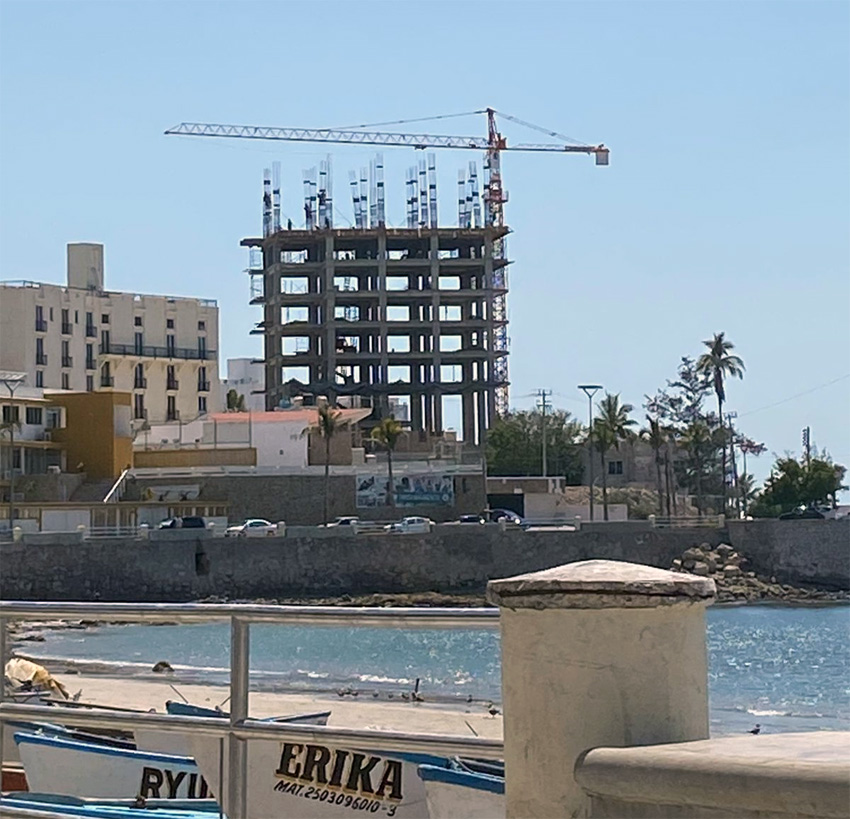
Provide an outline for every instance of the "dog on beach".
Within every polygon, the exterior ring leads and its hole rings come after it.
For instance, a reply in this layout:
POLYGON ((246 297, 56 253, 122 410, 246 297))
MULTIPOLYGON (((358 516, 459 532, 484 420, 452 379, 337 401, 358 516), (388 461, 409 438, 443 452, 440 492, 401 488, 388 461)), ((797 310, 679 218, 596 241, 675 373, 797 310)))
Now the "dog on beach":
POLYGON ((46 690, 60 696, 64 699, 69 699, 69 695, 65 686, 55 678, 41 665, 23 658, 12 658, 6 663, 4 674, 9 681, 21 687, 25 686, 33 690, 46 690))

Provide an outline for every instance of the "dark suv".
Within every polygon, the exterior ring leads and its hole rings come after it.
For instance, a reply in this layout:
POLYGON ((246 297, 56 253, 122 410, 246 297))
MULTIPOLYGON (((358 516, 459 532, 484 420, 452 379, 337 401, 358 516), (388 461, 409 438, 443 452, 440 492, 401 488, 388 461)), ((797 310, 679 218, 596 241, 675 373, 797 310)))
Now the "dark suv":
POLYGON ((181 517, 175 517, 164 520, 158 525, 158 529, 186 528, 205 529, 206 523, 203 517, 197 516, 185 516, 181 517))

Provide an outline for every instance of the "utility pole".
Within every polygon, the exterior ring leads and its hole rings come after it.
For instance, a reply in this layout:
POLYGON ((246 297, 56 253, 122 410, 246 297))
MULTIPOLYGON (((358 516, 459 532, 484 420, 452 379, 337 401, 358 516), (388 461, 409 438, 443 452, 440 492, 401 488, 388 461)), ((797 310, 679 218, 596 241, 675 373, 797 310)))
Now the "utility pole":
POLYGON ((26 379, 26 373, 18 372, 0 372, 0 381, 6 386, 10 396, 9 419, 10 444, 9 471, 9 527, 10 537, 13 536, 14 526, 14 504, 15 472, 14 461, 15 443, 14 434, 18 419, 14 402, 14 394, 16 389, 22 385, 26 379))
POLYGON ((811 461, 810 427, 808 426, 802 430, 802 440, 805 456, 806 468, 809 469, 811 461))
POLYGON ((547 449, 547 439, 546 416, 548 406, 547 401, 547 397, 553 395, 551 390, 540 389, 537 394, 540 399, 539 406, 541 410, 542 454, 542 476, 546 478, 548 474, 547 449))
POLYGON ((588 452, 589 474, 589 507, 590 521, 594 521, 593 474, 593 416, 592 399, 596 392, 602 389, 601 385, 586 384, 576 387, 587 394, 589 411, 588 422, 588 452))
POLYGON ((731 461, 732 483, 734 487, 735 508, 740 517, 741 507, 741 501, 735 452, 735 442, 733 424, 733 420, 737 418, 737 412, 731 411, 726 414, 729 431, 729 442, 731 461))

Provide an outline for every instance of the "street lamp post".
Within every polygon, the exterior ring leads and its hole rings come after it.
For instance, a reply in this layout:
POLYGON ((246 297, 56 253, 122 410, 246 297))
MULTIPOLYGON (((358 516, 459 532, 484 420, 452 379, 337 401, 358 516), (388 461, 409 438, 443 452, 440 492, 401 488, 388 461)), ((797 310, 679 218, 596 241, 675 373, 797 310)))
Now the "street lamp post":
POLYGON ((9 525, 10 537, 14 529, 14 432, 16 423, 14 397, 15 390, 22 385, 26 379, 26 373, 16 372, 0 371, 0 380, 6 387, 10 395, 10 408, 9 419, 10 443, 9 472, 10 476, 9 495, 9 525))
POLYGON ((589 471, 589 506, 590 520, 594 521, 593 474, 593 438, 592 434, 593 428, 593 418, 592 399, 596 392, 602 389, 602 385, 588 384, 583 385, 578 385, 578 389, 582 390, 588 397, 589 416, 588 439, 589 447, 588 451, 589 471))

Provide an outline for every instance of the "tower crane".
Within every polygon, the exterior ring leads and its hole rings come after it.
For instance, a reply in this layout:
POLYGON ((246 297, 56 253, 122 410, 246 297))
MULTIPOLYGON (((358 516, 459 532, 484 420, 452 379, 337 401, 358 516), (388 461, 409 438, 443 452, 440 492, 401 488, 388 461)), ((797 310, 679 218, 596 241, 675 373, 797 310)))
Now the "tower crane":
MULTIPOLYGON (((165 131, 166 135, 307 142, 411 147, 418 150, 437 148, 478 150, 485 152, 486 185, 484 193, 485 223, 498 229, 504 227, 504 204, 507 200, 502 183, 500 159, 502 151, 581 153, 594 156, 596 165, 605 166, 609 165, 609 149, 603 144, 594 145, 579 143, 569 137, 490 108, 478 111, 412 120, 402 120, 342 128, 315 129, 184 122, 165 131), (487 136, 481 137, 376 131, 371 128, 463 116, 470 114, 487 114, 487 136), (497 127, 496 113, 505 119, 564 142, 539 144, 527 143, 509 144, 497 127)), ((496 412, 501 417, 509 411, 507 351, 508 352, 506 286, 504 266, 494 268, 493 320, 496 328, 493 348, 497 355, 493 376, 496 385, 496 412)), ((506 259, 504 231, 497 231, 493 244, 493 256, 497 259, 506 259)))

